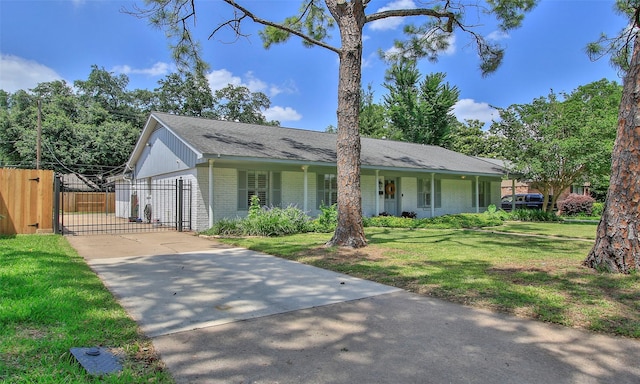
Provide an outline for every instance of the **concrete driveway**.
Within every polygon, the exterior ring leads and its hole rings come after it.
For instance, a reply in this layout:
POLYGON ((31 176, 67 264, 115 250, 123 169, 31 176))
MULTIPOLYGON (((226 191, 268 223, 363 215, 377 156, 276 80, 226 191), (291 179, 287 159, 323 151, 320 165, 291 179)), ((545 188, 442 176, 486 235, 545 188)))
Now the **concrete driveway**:
POLYGON ((555 383, 639 383, 640 379, 640 341, 604 336, 469 308, 239 248, 232 248, 184 233, 166 232, 112 236, 106 235, 68 238, 147 334, 178 383, 555 383))

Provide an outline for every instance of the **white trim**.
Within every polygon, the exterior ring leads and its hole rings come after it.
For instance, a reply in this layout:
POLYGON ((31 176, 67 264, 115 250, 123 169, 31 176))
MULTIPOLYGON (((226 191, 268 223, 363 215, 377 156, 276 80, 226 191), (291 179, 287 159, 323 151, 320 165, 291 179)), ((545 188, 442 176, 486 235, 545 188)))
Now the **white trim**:
POLYGON ((208 209, 208 216, 209 216, 208 220, 209 228, 213 227, 214 223, 214 193, 213 174, 213 170, 214 160, 210 159, 209 158, 208 175, 208 200, 209 204, 208 209))
POLYGON ((303 195, 304 193, 303 200, 303 210, 305 213, 308 212, 308 165, 305 165, 301 167, 304 173, 303 190, 303 195))

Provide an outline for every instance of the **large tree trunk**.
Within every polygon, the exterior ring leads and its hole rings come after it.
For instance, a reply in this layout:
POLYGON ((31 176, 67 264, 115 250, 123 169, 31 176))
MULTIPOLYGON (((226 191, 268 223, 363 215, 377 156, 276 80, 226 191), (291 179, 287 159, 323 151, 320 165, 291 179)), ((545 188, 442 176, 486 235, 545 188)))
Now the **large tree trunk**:
POLYGON ((362 34, 365 18, 361 3, 357 1, 340 3, 327 0, 327 6, 337 21, 340 30, 342 46, 340 55, 337 121, 338 126, 337 141, 337 171, 338 193, 337 201, 338 215, 338 222, 336 230, 332 238, 326 245, 347 246, 357 248, 366 246, 366 239, 363 230, 360 176, 361 162, 361 146, 359 130, 359 116, 361 77, 362 43, 362 34))
POLYGON ((640 182, 640 34, 636 34, 631 66, 625 78, 622 98, 619 113, 617 136, 612 155, 612 169, 609 189, 607 195, 604 212, 598 227, 595 245, 583 263, 592 268, 607 270, 612 272, 627 273, 633 270, 640 270, 640 182))

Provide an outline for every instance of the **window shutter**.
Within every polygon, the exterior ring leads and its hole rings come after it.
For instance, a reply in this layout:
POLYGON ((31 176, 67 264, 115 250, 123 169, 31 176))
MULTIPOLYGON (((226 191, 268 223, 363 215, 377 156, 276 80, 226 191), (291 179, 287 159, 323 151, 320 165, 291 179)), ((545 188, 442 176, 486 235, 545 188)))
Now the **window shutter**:
POLYGON ((248 210, 248 201, 249 195, 248 197, 247 180, 247 171, 238 171, 238 191, 237 210, 248 210))
POLYGON ((319 209, 323 204, 326 205, 324 194, 324 175, 322 174, 317 174, 316 179, 317 177, 316 188, 317 195, 316 198, 317 208, 319 209))

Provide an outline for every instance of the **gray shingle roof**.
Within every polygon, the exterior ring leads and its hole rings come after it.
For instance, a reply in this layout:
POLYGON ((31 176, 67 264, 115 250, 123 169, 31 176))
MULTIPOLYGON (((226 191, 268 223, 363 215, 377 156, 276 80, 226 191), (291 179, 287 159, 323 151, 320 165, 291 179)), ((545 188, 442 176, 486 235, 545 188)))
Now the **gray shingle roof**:
MULTIPOLYGON (((173 131, 182 140, 194 148, 203 157, 214 157, 218 156, 261 159, 336 164, 336 134, 307 130, 259 125, 181 116, 155 112, 151 116, 173 131)), ((362 138, 361 162, 363 167, 400 168, 406 170, 413 170, 492 175, 501 176, 503 171, 498 165, 439 147, 403 142, 366 138, 362 138)))

